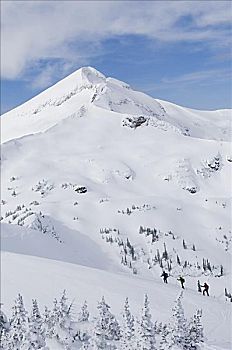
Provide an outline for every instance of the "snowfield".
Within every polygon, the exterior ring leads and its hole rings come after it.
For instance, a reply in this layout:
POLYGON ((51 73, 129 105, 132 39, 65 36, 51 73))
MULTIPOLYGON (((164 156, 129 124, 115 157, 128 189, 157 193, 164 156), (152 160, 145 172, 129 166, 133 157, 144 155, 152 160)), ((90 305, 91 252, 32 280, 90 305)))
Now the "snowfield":
MULTIPOLYGON (((185 276, 185 289, 183 295, 184 312, 188 318, 198 309, 202 309, 202 321, 204 329, 205 343, 200 349, 209 350, 232 349, 231 330, 232 320, 231 313, 232 299, 225 292, 232 293, 231 255, 232 251, 231 216, 231 178, 232 174, 231 127, 231 110, 200 111, 178 106, 168 102, 155 99, 133 89, 127 84, 105 76, 90 66, 77 71, 32 99, 1 117, 2 148, 1 217, 2 281, 1 297, 5 314, 9 317, 14 300, 18 293, 22 294, 27 309, 31 308, 31 299, 36 298, 42 309, 46 305, 51 308, 53 299, 60 296, 65 288, 70 300, 74 300, 75 313, 87 299, 91 317, 96 317, 97 302, 104 296, 110 305, 114 315, 121 321, 123 304, 127 296, 134 316, 139 318, 145 294, 149 296, 152 318, 163 323, 169 322, 173 305, 181 290, 178 276, 185 276), (201 284, 208 283, 210 296, 203 296, 197 289, 198 279, 201 284), (169 273, 168 284, 164 284, 160 276, 163 270, 169 273)), ((58 345, 51 342, 49 346, 50 350, 58 350, 58 345)), ((81 349, 78 343, 74 349, 81 349)))

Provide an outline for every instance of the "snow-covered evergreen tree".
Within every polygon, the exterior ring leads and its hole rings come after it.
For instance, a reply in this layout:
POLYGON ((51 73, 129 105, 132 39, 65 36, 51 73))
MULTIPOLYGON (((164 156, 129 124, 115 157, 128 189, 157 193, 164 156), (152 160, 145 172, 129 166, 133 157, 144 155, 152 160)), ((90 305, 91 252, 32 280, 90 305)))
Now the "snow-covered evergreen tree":
POLYGON ((1 309, 0 312, 0 350, 7 350, 8 338, 8 333, 10 325, 9 324, 7 317, 1 309))
POLYGON ((46 307, 45 306, 45 311, 43 316, 45 332, 46 336, 50 338, 55 337, 58 339, 60 338, 61 334, 64 330, 68 334, 71 329, 71 325, 72 321, 71 316, 71 312, 72 304, 69 305, 67 302, 66 292, 64 291, 61 298, 59 302, 58 302, 56 298, 54 299, 53 304, 53 308, 51 311, 46 307))
POLYGON ((13 347, 10 347, 9 332, 5 329, 4 328, 1 334, 0 341, 0 350, 4 350, 13 349, 13 347))
POLYGON ((173 310, 172 322, 171 326, 172 330, 172 335, 171 339, 172 345, 176 345, 183 349, 185 348, 186 340, 186 339, 188 335, 187 322, 184 315, 184 310, 182 305, 181 300, 183 297, 183 292, 181 292, 179 296, 175 302, 175 304, 172 310, 173 310))
POLYGON ((60 300, 54 307, 53 314, 54 312, 55 327, 56 337, 59 342, 59 343, 63 345, 65 349, 69 350, 70 349, 73 338, 70 334, 71 333, 72 325, 72 319, 71 315, 72 303, 68 305, 68 299, 66 295, 66 291, 64 290, 60 300))
POLYGON ((128 298, 126 298, 124 306, 123 315, 122 334, 121 341, 121 345, 120 349, 124 350, 128 349, 132 349, 134 341, 135 329, 135 325, 134 318, 130 311, 129 303, 128 298))
POLYGON ((95 330, 96 340, 97 347, 100 349, 105 349, 107 345, 107 341, 118 340, 120 339, 121 335, 120 331, 120 327, 115 317, 110 311, 110 307, 105 301, 104 297, 102 297, 102 299, 98 304, 99 317, 98 317, 95 330))
POLYGON ((72 304, 68 304, 68 299, 66 295, 66 291, 64 290, 61 298, 59 302, 58 310, 58 318, 59 324, 62 328, 69 329, 70 329, 71 324, 72 320, 71 318, 72 304))
POLYGON ((57 299, 55 298, 53 302, 53 308, 50 312, 47 308, 45 308, 44 321, 46 323, 45 327, 46 331, 46 335, 50 337, 51 338, 56 336, 57 334, 57 329, 59 322, 59 312, 57 299))
POLYGON ((186 344, 185 348, 188 349, 195 350, 199 349, 199 347, 204 341, 203 327, 201 322, 202 312, 201 310, 197 310, 197 311, 193 316, 189 323, 188 328, 188 336, 186 340, 186 344))
POLYGON ((86 300, 81 308, 78 318, 78 321, 81 322, 87 322, 89 319, 89 314, 87 302, 86 300))
POLYGON ((143 350, 154 350, 156 349, 155 344, 155 328, 153 323, 151 317, 149 306, 148 296, 146 294, 145 296, 144 305, 142 310, 142 314, 141 321, 139 321, 138 330, 138 335, 137 348, 143 350))
POLYGON ((61 345, 66 349, 70 349, 70 344, 73 339, 70 333, 70 329, 71 321, 68 317, 71 308, 67 304, 67 300, 66 296, 64 292, 59 302, 54 298, 53 304, 53 308, 51 311, 45 306, 45 311, 43 316, 45 332, 46 337, 54 339, 57 343, 57 347, 61 345))
POLYGON ((45 308, 43 316, 43 322, 45 334, 46 337, 51 338, 53 336, 53 332, 54 324, 51 315, 51 311, 45 305, 45 308))
POLYGON ((18 296, 15 301, 15 303, 13 307, 13 311, 12 316, 10 320, 10 329, 8 335, 8 350, 16 350, 21 349, 22 345, 25 343, 27 335, 27 331, 28 327, 27 322, 27 313, 24 307, 23 299, 21 295, 19 293, 18 296))
POLYGON ((30 316, 28 319, 28 325, 29 329, 27 335, 26 340, 22 347, 22 350, 35 350, 44 349, 45 345, 46 345, 45 340, 45 331, 43 325, 43 320, 40 314, 36 298, 32 301, 32 311, 30 316))
POLYGON ((0 337, 4 330, 8 330, 9 328, 9 323, 7 317, 1 309, 0 310, 0 337))
POLYGON ((160 341, 158 349, 161 350, 166 350, 170 349, 171 340, 171 331, 169 326, 165 324, 160 331, 160 341))

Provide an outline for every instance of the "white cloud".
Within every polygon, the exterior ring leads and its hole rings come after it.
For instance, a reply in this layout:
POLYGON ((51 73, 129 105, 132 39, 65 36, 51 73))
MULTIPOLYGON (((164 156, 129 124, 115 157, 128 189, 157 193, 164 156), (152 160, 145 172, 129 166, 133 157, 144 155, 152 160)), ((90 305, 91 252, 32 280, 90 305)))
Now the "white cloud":
MULTIPOLYGON (((143 35, 152 40, 166 43, 180 41, 199 41, 216 46, 228 44, 230 35, 227 26, 230 22, 230 11, 231 3, 224 1, 206 1, 200 2, 188 1, 99 1, 3 1, 1 5, 2 9, 1 68, 2 77, 8 79, 15 79, 25 74, 33 66, 40 62, 53 60, 56 68, 59 60, 65 68, 78 64, 86 64, 95 55, 101 54, 103 40, 123 35, 143 35), (192 21, 182 21, 186 17, 192 21)), ((48 64, 45 71, 41 71, 37 81, 38 85, 46 84, 51 80, 55 70, 48 64)))

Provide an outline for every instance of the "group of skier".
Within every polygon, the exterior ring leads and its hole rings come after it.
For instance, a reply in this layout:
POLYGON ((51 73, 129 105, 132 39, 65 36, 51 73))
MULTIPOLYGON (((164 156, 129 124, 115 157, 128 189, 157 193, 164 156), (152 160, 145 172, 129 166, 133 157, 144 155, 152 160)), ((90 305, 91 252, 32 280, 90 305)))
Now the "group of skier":
MULTIPOLYGON (((198 281, 198 292, 202 292, 204 296, 205 295, 209 296, 209 286, 206 282, 202 285, 201 286, 199 279, 198 281), (203 287, 203 291, 202 289, 203 287)), ((185 285, 185 281, 184 277, 181 276, 180 275, 178 279, 177 277, 177 281, 179 281, 182 289, 185 289, 184 283, 185 285)), ((163 271, 161 275, 163 278, 164 283, 168 283, 168 280, 169 276, 167 272, 163 271)))

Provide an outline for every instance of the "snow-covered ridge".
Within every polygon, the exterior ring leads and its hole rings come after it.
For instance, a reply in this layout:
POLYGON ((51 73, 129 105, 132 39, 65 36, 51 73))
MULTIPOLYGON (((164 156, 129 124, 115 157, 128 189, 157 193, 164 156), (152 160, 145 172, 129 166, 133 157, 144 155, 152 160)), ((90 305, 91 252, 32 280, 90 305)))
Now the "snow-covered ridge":
POLYGON ((187 134, 193 137, 204 139, 216 140, 221 141, 231 141, 232 133, 232 109, 226 109, 211 111, 204 111, 192 109, 176 105, 172 103, 165 101, 161 100, 157 100, 163 107, 165 109, 167 118, 166 120, 180 129, 184 129, 187 134))
MULTIPOLYGON (((114 78, 107 78, 95 69, 90 67, 83 67, 25 103, 2 116, 1 120, 2 128, 2 142, 21 137, 25 135, 43 132, 71 115, 75 115, 80 108, 87 110, 95 107, 109 111, 109 117, 113 116, 112 112, 120 114, 122 118, 129 116, 136 118, 144 117, 149 119, 149 125, 152 125, 163 130, 170 130, 186 136, 227 141, 230 139, 231 131, 231 114, 230 110, 208 111, 201 111, 193 110, 175 105, 164 101, 157 100, 141 92, 133 90, 129 85, 114 78)), ((95 113, 99 113, 98 109, 95 113)))
POLYGON ((86 67, 78 70, 68 76, 54 85, 20 106, 11 111, 5 114, 8 116, 14 113, 18 116, 22 116, 26 115, 30 116, 36 114, 40 112, 47 106, 59 106, 67 100, 86 89, 92 89, 100 83, 105 82, 106 79, 101 73, 90 67, 86 67))

